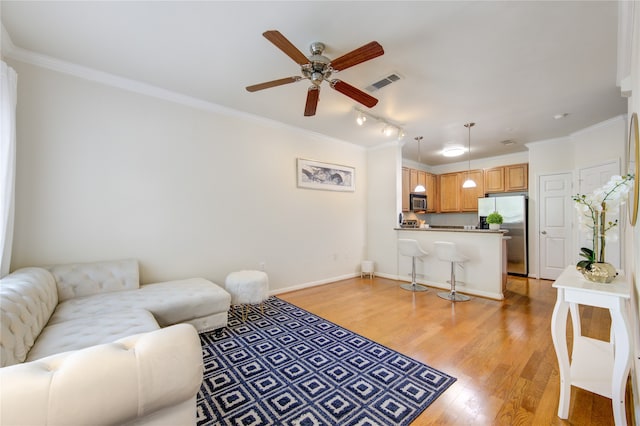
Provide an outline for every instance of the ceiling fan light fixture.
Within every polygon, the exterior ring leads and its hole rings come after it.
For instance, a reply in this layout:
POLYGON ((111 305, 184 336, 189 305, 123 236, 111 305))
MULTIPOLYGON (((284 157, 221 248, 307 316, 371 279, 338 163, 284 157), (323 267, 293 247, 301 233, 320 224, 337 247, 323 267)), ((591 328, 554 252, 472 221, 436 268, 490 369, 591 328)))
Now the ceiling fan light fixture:
MULTIPOLYGON (((343 81, 336 79, 330 80, 331 73, 341 71, 380 56, 384 54, 384 50, 378 42, 373 41, 332 60, 322 55, 326 45, 317 41, 310 45, 311 56, 306 56, 283 35, 277 30, 264 31, 263 36, 282 52, 299 65, 302 77, 296 76, 288 77, 252 85, 246 87, 246 91, 253 92, 295 82, 301 79, 309 79, 316 89, 320 88, 322 82, 327 81, 331 88, 369 108, 373 107, 378 103, 378 99, 343 81)), ((308 90, 304 113, 307 117, 315 115, 319 98, 317 90, 313 91, 308 90)))

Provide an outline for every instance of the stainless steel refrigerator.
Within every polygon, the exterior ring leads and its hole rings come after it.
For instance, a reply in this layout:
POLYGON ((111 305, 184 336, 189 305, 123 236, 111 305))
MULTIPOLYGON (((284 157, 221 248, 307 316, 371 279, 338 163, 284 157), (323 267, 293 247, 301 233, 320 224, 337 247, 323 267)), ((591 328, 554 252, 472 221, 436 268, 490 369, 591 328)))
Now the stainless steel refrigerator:
POLYGON ((503 216, 503 220, 502 229, 508 230, 507 236, 512 238, 507 240, 507 272, 511 274, 524 275, 528 275, 528 252, 527 229, 527 197, 524 195, 516 195, 512 196, 498 196, 482 198, 478 199, 478 209, 479 223, 481 228, 488 228, 486 221, 486 217, 495 210, 503 216))

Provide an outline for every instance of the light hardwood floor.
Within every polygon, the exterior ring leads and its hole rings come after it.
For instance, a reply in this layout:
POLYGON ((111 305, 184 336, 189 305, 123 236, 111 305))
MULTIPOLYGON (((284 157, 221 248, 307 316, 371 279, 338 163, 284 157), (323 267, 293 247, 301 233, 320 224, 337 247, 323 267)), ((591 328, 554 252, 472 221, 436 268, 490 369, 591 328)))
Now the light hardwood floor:
MULTIPOLYGON (((496 301, 475 297, 471 301, 455 304, 437 297, 437 288, 423 293, 413 293, 399 288, 399 282, 382 278, 356 278, 278 295, 282 299, 393 349, 456 377, 457 381, 414 421, 413 425, 613 425, 611 400, 583 390, 572 388, 570 416, 566 421, 558 418, 559 376, 556 357, 550 334, 550 322, 556 294, 551 281, 529 279, 509 276, 505 301, 496 301)), ((598 308, 582 308, 583 334, 608 341, 610 321, 608 312, 598 308)))

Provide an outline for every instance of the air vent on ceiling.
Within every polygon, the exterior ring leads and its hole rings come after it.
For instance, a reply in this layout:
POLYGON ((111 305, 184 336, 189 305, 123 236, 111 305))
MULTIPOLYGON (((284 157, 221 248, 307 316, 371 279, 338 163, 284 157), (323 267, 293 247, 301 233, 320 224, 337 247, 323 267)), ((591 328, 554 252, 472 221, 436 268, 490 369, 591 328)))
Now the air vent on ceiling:
POLYGON ((500 143, 504 145, 504 146, 508 146, 515 145, 517 142, 513 140, 509 139, 507 140, 500 141, 500 143))
POLYGON ((398 81, 402 78, 399 74, 394 72, 390 74, 376 82, 373 83, 364 89, 370 92, 374 92, 390 84, 398 81))

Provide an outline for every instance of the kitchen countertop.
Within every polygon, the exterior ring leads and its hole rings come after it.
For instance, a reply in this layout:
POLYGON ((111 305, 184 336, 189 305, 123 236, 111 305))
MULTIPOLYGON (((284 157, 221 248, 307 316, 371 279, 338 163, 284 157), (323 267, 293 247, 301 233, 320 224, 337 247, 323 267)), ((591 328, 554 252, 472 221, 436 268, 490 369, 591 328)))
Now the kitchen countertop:
POLYGON ((441 232, 445 231, 448 232, 460 232, 483 233, 501 233, 503 234, 509 231, 505 229, 494 230, 486 229, 465 229, 462 227, 430 227, 428 228, 403 228, 397 227, 393 229, 400 231, 425 231, 434 232, 432 231, 441 232))

